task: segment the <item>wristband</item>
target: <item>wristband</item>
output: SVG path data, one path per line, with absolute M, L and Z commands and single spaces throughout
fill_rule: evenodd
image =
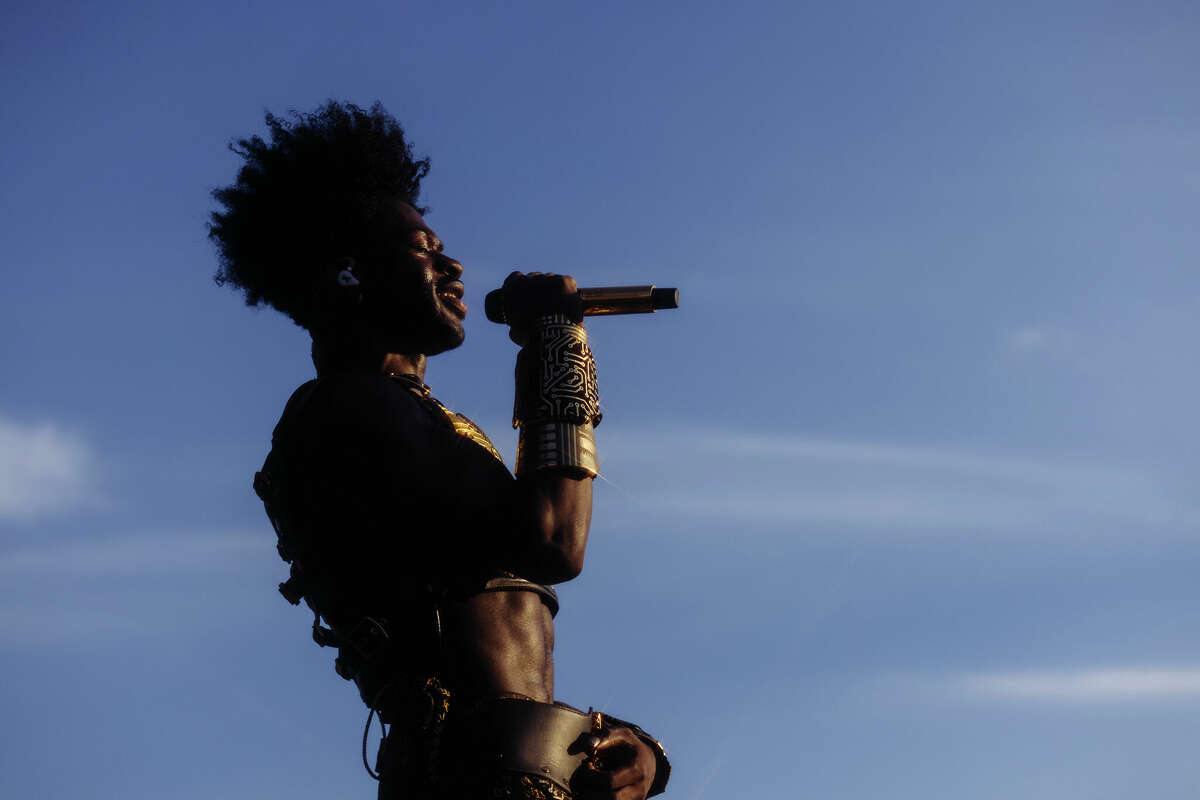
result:
M 521 428 L 515 473 L 520 476 L 544 469 L 563 469 L 589 478 L 599 474 L 593 428 L 600 420 L 595 364 L 583 327 L 561 313 L 541 317 L 517 359 L 513 426 Z
M 594 427 L 601 419 L 599 408 L 595 363 L 587 343 L 587 335 L 583 327 L 560 313 L 541 317 L 528 342 L 518 355 L 516 369 L 516 390 L 513 419 L 514 428 L 533 422 L 549 422 L 588 423 Z
M 587 477 L 595 477 L 599 474 L 593 429 L 590 423 L 577 424 L 560 422 L 536 422 L 522 425 L 519 438 L 515 473 L 519 477 L 542 469 L 565 468 Z

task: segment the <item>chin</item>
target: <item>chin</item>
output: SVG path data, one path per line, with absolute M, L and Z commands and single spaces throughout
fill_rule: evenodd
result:
M 430 356 L 457 348 L 462 344 L 465 338 L 465 329 L 461 318 L 427 312 L 424 316 L 397 315 L 390 322 L 389 329 L 384 335 L 387 349 L 392 352 L 405 353 L 419 353 Z
M 431 343 L 425 350 L 425 355 L 430 356 L 452 350 L 462 345 L 465 340 L 465 331 L 460 327 L 435 343 Z

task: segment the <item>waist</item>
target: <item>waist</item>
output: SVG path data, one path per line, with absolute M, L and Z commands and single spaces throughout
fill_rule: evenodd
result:
M 478 594 L 446 609 L 444 617 L 444 641 L 446 646 L 448 687 L 459 696 L 469 695 L 474 698 L 493 697 L 514 693 L 548 702 L 553 699 L 553 662 L 554 626 L 549 610 L 536 594 L 521 590 Z

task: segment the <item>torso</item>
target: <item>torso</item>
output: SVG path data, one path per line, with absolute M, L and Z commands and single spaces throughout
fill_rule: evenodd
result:
M 447 609 L 444 629 L 450 657 L 451 684 L 468 694 L 484 697 L 517 695 L 552 703 L 554 688 L 553 666 L 554 626 L 550 611 L 537 593 L 524 591 L 504 591 L 477 594 Z
M 370 597 L 400 597 L 385 587 L 420 579 L 422 563 L 449 577 L 478 573 L 481 565 L 472 563 L 472 543 L 509 535 L 496 512 L 512 489 L 513 479 L 481 432 L 462 417 L 447 418 L 411 381 L 354 377 L 341 385 L 326 386 L 311 405 L 307 398 L 285 412 L 280 431 L 331 476 L 330 481 L 351 484 L 350 498 L 332 502 L 369 507 L 369 515 L 378 521 L 363 540 L 338 535 L 328 545 L 339 553 L 357 553 L 346 561 L 372 585 Z M 551 609 L 535 591 L 507 590 L 483 592 L 447 601 L 441 610 L 445 682 L 452 692 L 479 697 L 516 695 L 552 703 L 554 629 Z M 369 480 L 362 480 L 358 471 L 372 470 Z M 343 585 L 354 586 L 355 574 Z

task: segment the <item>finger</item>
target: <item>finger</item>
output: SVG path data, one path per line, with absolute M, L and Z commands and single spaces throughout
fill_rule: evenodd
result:
M 589 796 L 600 795 L 613 792 L 612 774 L 607 771 L 595 767 L 585 762 L 575 773 L 572 779 L 572 786 L 581 794 L 585 793 Z
M 611 783 L 599 782 L 595 784 L 588 784 L 581 781 L 576 781 L 571 783 L 574 796 L 578 800 L 644 800 L 645 793 L 648 787 L 638 782 L 634 782 L 618 786 Z
M 618 728 L 605 732 L 604 737 L 594 748 L 598 765 L 609 776 L 613 800 L 620 800 L 626 796 L 641 800 L 652 782 L 656 769 L 657 763 L 649 747 L 627 728 Z
M 636 758 L 636 752 L 635 757 L 626 762 L 614 764 L 605 764 L 604 767 L 611 777 L 612 786 L 619 788 L 634 783 L 645 781 L 647 777 L 647 764 Z
M 594 748 L 593 753 L 605 760 L 614 759 L 618 760 L 635 756 L 639 741 L 628 728 L 617 728 L 606 731 Z
M 614 770 L 600 769 L 585 765 L 576 775 L 571 784 L 579 800 L 643 800 L 650 782 L 641 766 L 635 764 Z

